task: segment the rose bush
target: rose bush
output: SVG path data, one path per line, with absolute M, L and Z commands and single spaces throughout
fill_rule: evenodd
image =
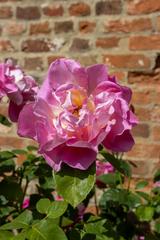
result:
M 38 143 L 39 149 L 30 145 L 25 149 L 14 149 L 0 152 L 0 240 L 46 240 L 50 239 L 67 240 L 135 240 L 141 239 L 160 240 L 160 189 L 159 185 L 160 177 L 159 170 L 154 177 L 152 191 L 148 194 L 140 190 L 149 185 L 147 181 L 141 181 L 137 183 L 134 189 L 130 189 L 131 174 L 132 170 L 130 164 L 122 158 L 122 152 L 128 151 L 132 148 L 134 141 L 129 131 L 137 124 L 137 120 L 130 108 L 131 92 L 129 88 L 120 85 L 115 78 L 110 76 L 105 65 L 95 65 L 85 68 L 73 60 L 67 59 L 59 59 L 51 64 L 42 86 L 38 87 L 34 79 L 24 73 L 20 67 L 16 66 L 10 60 L 0 65 L 0 99 L 7 95 L 9 102 L 9 117 L 11 121 L 17 122 L 18 134 L 23 137 L 31 138 Z M 11 125 L 5 116 L 0 115 L 0 124 Z M 17 166 L 16 161 L 21 155 L 24 160 L 22 164 Z M 98 188 L 101 192 L 100 200 L 97 196 Z M 28 190 L 34 186 L 34 190 Z

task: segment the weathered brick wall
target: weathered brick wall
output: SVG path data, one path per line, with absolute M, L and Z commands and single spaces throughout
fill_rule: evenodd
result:
M 110 72 L 114 72 L 123 83 L 130 86 L 133 90 L 133 103 L 140 122 L 139 126 L 134 131 L 136 144 L 132 151 L 125 156 L 132 160 L 137 164 L 138 168 L 134 170 L 135 176 L 146 177 L 151 177 L 153 173 L 160 165 L 160 59 L 160 0 L 87 0 L 83 1 L 73 0 L 13 0 L 0 0 L 0 61 L 12 56 L 28 73 L 33 75 L 40 81 L 45 74 L 50 62 L 57 58 L 62 56 L 74 58 L 78 60 L 85 65 L 100 63 L 104 63 L 110 66 Z M 15 129 L 15 125 L 11 128 L 0 128 L 0 145 L 8 147 L 23 147 L 25 143 L 20 139 L 16 138 Z M 6 112 L 5 106 L 0 105 L 0 112 Z

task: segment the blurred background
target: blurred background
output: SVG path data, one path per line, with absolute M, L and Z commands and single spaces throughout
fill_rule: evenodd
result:
M 134 178 L 146 178 L 150 179 L 155 171 L 160 167 L 160 0 L 87 0 L 83 1 L 71 0 L 0 0 L 0 62 L 10 57 L 21 66 L 27 73 L 35 77 L 38 82 L 42 82 L 46 74 L 49 64 L 56 59 L 62 57 L 74 58 L 84 65 L 89 65 L 99 63 L 103 63 L 107 65 L 110 73 L 116 75 L 120 83 L 131 87 L 133 92 L 132 104 L 139 119 L 139 124 L 133 131 L 136 143 L 132 150 L 124 156 L 125 159 L 133 161 L 137 167 L 133 167 Z M 16 126 L 6 127 L 0 125 L 0 148 L 23 148 L 31 141 L 18 138 L 16 134 Z M 0 105 L 0 114 L 7 114 L 7 109 L 4 103 Z

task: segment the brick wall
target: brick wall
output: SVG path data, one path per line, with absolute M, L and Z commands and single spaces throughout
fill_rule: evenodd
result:
M 139 116 L 140 124 L 134 130 L 134 135 L 136 140 L 136 144 L 132 151 L 127 154 L 126 158 L 134 161 L 138 166 L 134 171 L 135 176 L 140 177 L 151 177 L 153 173 L 160 165 L 160 58 L 160 0 L 87 0 L 83 1 L 71 0 L 4 0 L 0 0 L 0 61 L 12 56 L 26 71 L 34 76 L 40 81 L 45 74 L 50 62 L 62 56 L 75 58 L 85 65 L 100 63 L 104 63 L 110 66 L 110 72 L 115 73 L 123 84 L 128 85 L 133 89 L 133 102 L 136 114 Z M 26 142 L 16 138 L 15 131 L 15 125 L 11 128 L 0 128 L 0 145 L 8 147 L 23 147 Z M 0 104 L 0 112 L 6 113 L 5 105 Z

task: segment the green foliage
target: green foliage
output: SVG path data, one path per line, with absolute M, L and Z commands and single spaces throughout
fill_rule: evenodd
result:
M 13 234 L 11 232 L 7 231 L 0 230 L 0 239 L 3 240 L 12 240 L 13 238 Z
M 150 206 L 139 206 L 136 210 L 136 214 L 140 221 L 151 221 L 153 217 L 154 213 L 154 208 Z
M 87 171 L 76 170 L 64 165 L 61 171 L 53 174 L 52 170 L 41 156 L 37 155 L 37 147 L 30 146 L 25 149 L 17 149 L 10 151 L 0 151 L 0 233 L 0 240 L 46 240 L 50 239 L 67 240 L 131 240 L 135 239 L 139 236 L 144 236 L 148 240 L 160 240 L 160 187 L 156 186 L 150 193 L 142 192 L 148 184 L 147 180 L 138 182 L 134 189 L 131 190 L 128 183 L 127 187 L 123 184 L 126 178 L 130 183 L 131 175 L 131 168 L 129 163 L 125 161 L 117 154 L 110 154 L 101 149 L 101 153 L 107 162 L 108 161 L 115 167 L 115 172 L 98 176 L 96 179 L 104 184 L 104 188 L 97 207 L 98 215 L 94 215 L 85 211 L 89 203 L 91 198 L 94 199 L 94 194 L 97 192 L 95 182 L 95 167 L 94 163 Z M 30 201 L 27 211 L 22 208 L 27 189 L 31 181 L 35 183 L 36 193 L 31 193 L 29 197 Z M 25 160 L 20 166 L 16 166 L 15 161 L 21 154 Z M 65 200 L 55 201 L 56 198 L 55 191 Z M 159 181 L 159 170 L 154 177 L 154 182 Z M 97 203 L 96 197 L 94 202 Z
M 102 149 L 101 153 L 103 157 L 104 157 L 106 161 L 110 162 L 114 167 L 117 170 L 121 173 L 128 177 L 131 177 L 131 168 L 130 164 L 120 158 L 119 158 L 114 155 L 107 152 L 103 150 Z
M 11 124 L 7 118 L 8 117 L 3 116 L 5 115 L 0 114 L 0 123 L 4 125 L 9 127 L 10 125 L 11 127 Z
M 142 189 L 147 186 L 148 186 L 148 182 L 144 180 L 145 181 L 139 181 L 136 185 L 135 189 L 138 189 L 136 190 L 141 189 Z
M 86 198 L 89 193 L 93 187 L 95 182 L 95 165 L 93 164 L 88 170 L 84 171 L 79 170 L 77 169 L 73 169 L 67 166 L 63 166 L 62 170 L 60 172 L 56 173 L 55 174 L 56 189 L 60 196 L 61 195 L 64 199 L 64 200 L 71 204 L 74 208 L 75 207 Z
M 154 176 L 154 182 L 160 181 L 160 169 L 158 169 Z
M 107 185 L 112 186 L 110 187 L 115 187 L 122 182 L 122 179 L 119 173 L 107 173 L 109 174 L 105 174 L 97 177 L 99 178 L 96 178 Z
M 16 218 L 11 222 L 4 225 L 0 227 L 1 230 L 6 230 L 19 229 L 23 229 L 28 228 L 28 227 L 32 220 L 32 212 L 28 210 L 26 210 L 23 212 Z
M 45 198 L 44 199 L 40 199 L 37 203 L 36 205 L 37 211 L 43 214 L 47 214 L 48 212 L 48 210 L 51 204 L 49 199 Z
M 37 203 L 36 205 L 37 211 L 43 214 L 45 214 L 48 216 L 46 217 L 53 218 L 57 218 L 64 214 L 65 210 L 66 212 L 67 206 L 68 204 L 64 201 L 56 201 L 52 202 L 48 199 L 47 198 L 43 199 L 40 199 Z
M 60 227 L 55 224 L 53 219 L 44 219 L 39 222 L 33 225 L 32 227 L 32 231 L 31 231 L 29 239 L 32 240 L 50 240 L 54 239 L 61 240 L 67 240 L 67 239 L 63 231 Z

